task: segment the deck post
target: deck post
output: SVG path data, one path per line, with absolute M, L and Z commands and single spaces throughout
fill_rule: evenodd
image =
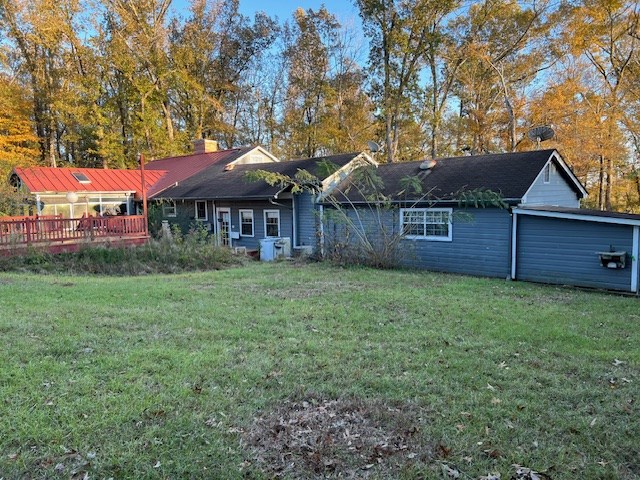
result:
M 27 246 L 31 246 L 31 229 L 32 227 L 30 218 L 27 217 L 25 220 L 25 224 L 26 236 Z

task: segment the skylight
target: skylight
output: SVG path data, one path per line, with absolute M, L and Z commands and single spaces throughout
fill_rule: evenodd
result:
M 90 179 L 83 173 L 79 172 L 73 172 L 72 174 L 75 179 L 80 183 L 85 184 L 91 183 Z

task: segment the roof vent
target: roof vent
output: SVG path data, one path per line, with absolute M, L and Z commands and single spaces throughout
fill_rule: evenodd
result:
M 421 163 L 419 167 L 421 171 L 422 170 L 430 170 L 435 167 L 436 163 L 438 163 L 434 160 L 432 159 L 430 160 L 426 160 Z
M 224 171 L 230 171 L 234 169 L 235 168 L 235 164 L 231 163 L 229 164 L 228 164 L 224 167 Z

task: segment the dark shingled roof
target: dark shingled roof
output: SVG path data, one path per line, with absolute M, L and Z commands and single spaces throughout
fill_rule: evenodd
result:
M 478 189 L 487 189 L 501 194 L 505 200 L 520 200 L 526 193 L 555 150 L 552 149 L 527 152 L 477 155 L 436 159 L 436 165 L 428 172 L 420 169 L 421 161 L 389 164 L 381 164 L 377 170 L 384 183 L 383 194 L 389 197 L 414 201 L 421 199 L 426 193 L 430 194 L 425 198 L 446 201 L 455 200 L 460 192 Z M 422 194 L 397 195 L 402 191 L 402 178 L 422 176 Z M 582 193 L 561 167 L 559 170 L 581 198 Z M 351 189 L 349 196 L 352 202 L 363 201 L 361 197 Z
M 250 182 L 245 176 L 248 171 L 262 170 L 281 173 L 292 177 L 300 170 L 305 170 L 321 179 L 327 176 L 319 164 L 326 161 L 341 168 L 357 157 L 359 153 L 344 154 L 297 160 L 268 163 L 236 165 L 231 170 L 225 171 L 228 162 L 222 162 L 211 165 L 196 175 L 179 182 L 176 186 L 170 187 L 158 194 L 154 198 L 212 200 L 221 199 L 248 199 L 271 198 L 283 188 L 276 186 L 271 186 L 263 181 Z

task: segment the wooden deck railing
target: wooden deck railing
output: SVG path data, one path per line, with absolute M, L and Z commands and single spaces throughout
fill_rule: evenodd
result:
M 57 216 L 39 217 L 0 217 L 0 247 L 7 246 L 18 246 L 33 245 L 41 243 L 70 242 L 78 242 L 108 239 L 115 237 L 145 237 L 145 227 L 144 216 L 85 217 L 73 219 L 61 218 Z

